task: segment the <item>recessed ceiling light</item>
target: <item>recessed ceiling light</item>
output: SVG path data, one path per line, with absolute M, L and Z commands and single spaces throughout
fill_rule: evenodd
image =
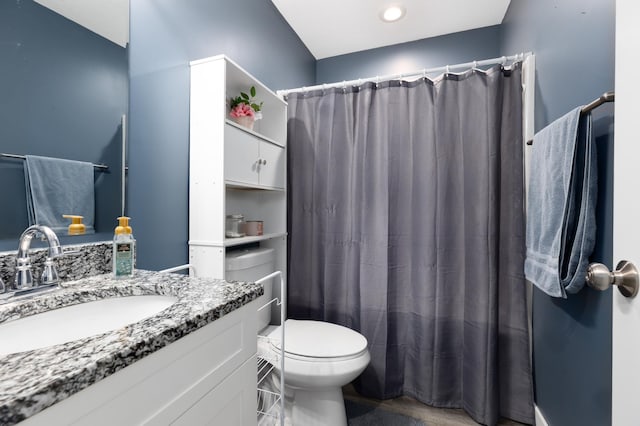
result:
M 405 14 L 405 8 L 400 5 L 391 5 L 382 10 L 380 15 L 381 19 L 385 22 L 394 22 L 402 18 Z

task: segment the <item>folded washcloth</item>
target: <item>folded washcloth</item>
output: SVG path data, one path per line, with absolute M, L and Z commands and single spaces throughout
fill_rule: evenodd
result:
M 57 233 L 66 233 L 69 223 L 68 219 L 63 218 L 63 214 L 82 215 L 86 226 L 86 233 L 94 233 L 94 212 L 95 208 L 94 193 L 94 168 L 92 163 L 27 155 L 24 167 L 28 215 L 30 226 L 36 224 L 49 226 Z
M 595 211 L 597 188 L 596 152 L 592 142 L 590 113 L 581 117 L 581 108 L 577 108 L 535 134 L 531 157 L 531 170 L 528 188 L 525 275 L 527 279 L 551 296 L 566 298 L 566 293 L 576 293 L 584 286 L 588 262 L 595 243 Z

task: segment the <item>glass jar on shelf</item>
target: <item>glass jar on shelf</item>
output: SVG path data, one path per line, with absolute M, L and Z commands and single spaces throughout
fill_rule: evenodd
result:
M 245 230 L 245 225 L 244 216 L 241 214 L 232 214 L 226 216 L 226 220 L 225 233 L 226 237 L 233 238 L 243 237 L 246 235 Z

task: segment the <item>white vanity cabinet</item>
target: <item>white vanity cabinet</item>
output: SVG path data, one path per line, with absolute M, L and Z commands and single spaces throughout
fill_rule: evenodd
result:
M 156 351 L 123 369 L 74 394 L 58 403 L 28 418 L 20 424 L 25 426 L 90 425 L 94 426 L 131 425 L 165 425 L 169 424 L 186 425 L 215 424 L 241 426 L 252 426 L 256 424 L 256 320 L 257 299 Z
M 196 276 L 225 279 L 225 256 L 228 250 L 252 243 L 275 250 L 276 258 L 275 270 L 286 271 L 286 164 L 287 104 L 266 86 L 224 55 L 191 62 L 190 124 L 189 237 L 189 263 L 195 266 Z M 229 119 L 229 100 L 242 92 L 249 93 L 252 86 L 256 88 L 256 100 L 262 103 L 262 119 L 256 121 L 252 130 L 242 126 Z M 246 220 L 263 220 L 264 235 L 235 238 L 225 238 L 225 217 L 234 214 L 242 214 Z

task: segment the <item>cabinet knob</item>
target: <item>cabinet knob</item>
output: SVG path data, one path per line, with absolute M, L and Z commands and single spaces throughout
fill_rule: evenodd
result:
M 264 165 L 268 164 L 267 163 L 267 162 L 264 158 L 262 161 L 263 166 Z

